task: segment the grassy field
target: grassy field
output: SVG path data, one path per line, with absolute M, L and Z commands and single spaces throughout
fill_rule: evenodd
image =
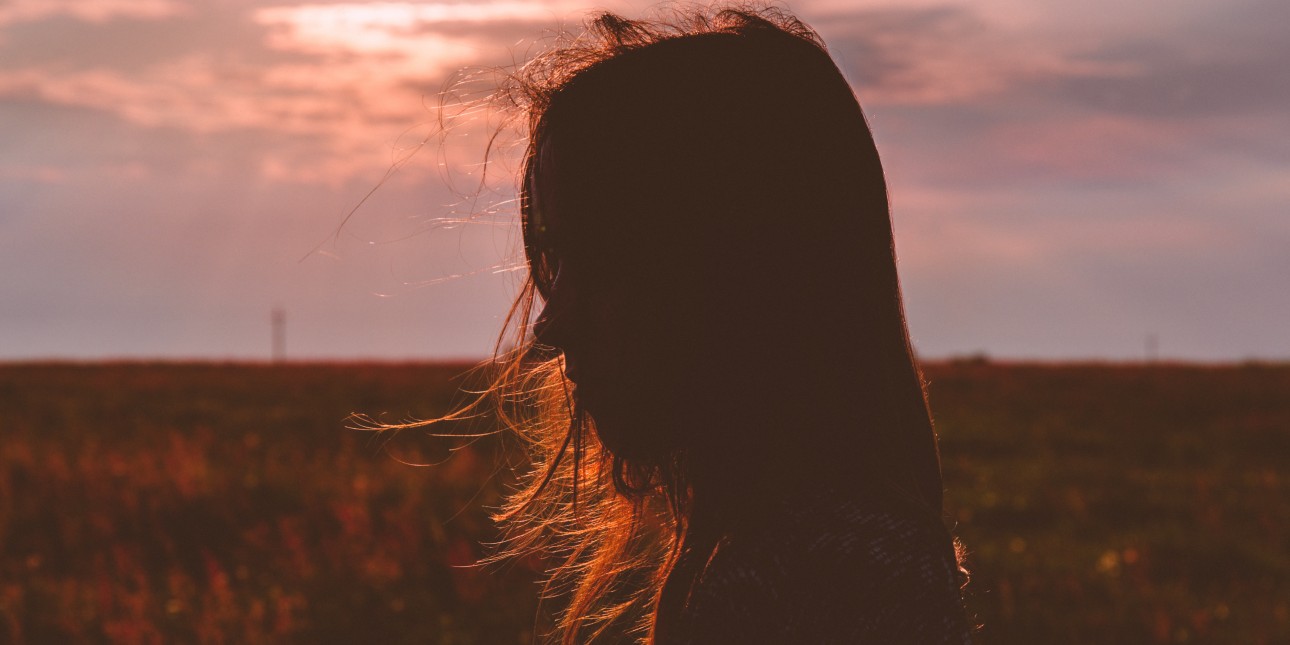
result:
M 346 415 L 358 411 L 391 421 L 435 415 L 451 405 L 463 365 L 339 365 L 104 364 L 100 365 L 0 365 L 0 643 L 529 643 L 536 621 L 536 562 L 483 569 L 468 567 L 497 536 L 486 515 L 508 483 L 500 441 L 485 439 L 448 456 L 448 444 L 407 431 L 387 443 L 345 428 Z M 1290 643 L 1290 512 L 1285 465 L 1290 455 L 1290 366 L 1250 365 L 1224 367 L 1000 364 L 968 361 L 927 366 L 944 459 L 950 520 L 971 552 L 970 608 L 982 625 L 979 643 Z

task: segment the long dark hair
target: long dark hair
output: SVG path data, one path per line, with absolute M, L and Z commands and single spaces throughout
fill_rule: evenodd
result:
M 498 95 L 527 119 L 528 149 L 523 162 L 520 200 L 528 275 L 509 320 L 520 341 L 496 360 L 502 369 L 494 391 L 505 422 L 531 442 L 529 472 L 499 515 L 507 528 L 511 553 L 537 550 L 556 558 L 551 589 L 570 593 L 558 627 L 565 643 L 588 641 L 641 615 L 640 633 L 662 640 L 719 539 L 755 518 L 764 499 L 830 488 L 910 510 L 941 526 L 942 486 L 936 443 L 920 373 L 910 347 L 898 284 L 885 180 L 870 130 L 854 94 L 814 31 L 780 9 L 736 9 L 677 12 L 663 20 L 628 20 L 607 12 L 591 19 L 584 34 L 524 65 Z M 592 302 L 601 319 L 560 301 L 575 283 L 581 308 Z

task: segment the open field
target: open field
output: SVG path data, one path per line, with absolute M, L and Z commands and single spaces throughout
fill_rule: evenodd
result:
M 486 515 L 509 480 L 497 470 L 504 451 L 498 439 L 483 440 L 447 458 L 447 445 L 407 431 L 387 443 L 345 428 L 346 415 L 359 411 L 391 421 L 435 415 L 451 404 L 462 365 L 37 364 L 0 366 L 0 643 L 104 642 L 529 643 L 536 616 L 535 562 L 481 570 L 468 567 L 496 535 Z M 945 468 L 950 520 L 971 552 L 970 607 L 982 624 L 980 643 L 1287 643 L 1290 632 L 1290 366 L 1254 364 L 1228 367 L 998 364 L 971 361 L 927 366 Z

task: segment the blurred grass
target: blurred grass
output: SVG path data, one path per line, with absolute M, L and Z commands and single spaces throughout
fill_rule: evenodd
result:
M 406 431 L 387 443 L 345 428 L 347 414 L 361 411 L 393 422 L 445 412 L 461 382 L 451 382 L 464 365 L 107 365 L 19 365 L 0 368 L 0 541 L 0 642 L 23 643 L 277 643 L 528 643 L 536 609 L 534 574 L 520 565 L 489 571 L 461 567 L 481 556 L 480 542 L 497 539 L 483 506 L 496 506 L 506 478 L 493 476 L 495 439 L 464 448 L 446 462 L 448 441 L 426 441 L 422 433 Z M 445 462 L 437 467 L 413 468 L 398 462 Z
M 528 643 L 537 621 L 535 562 L 481 570 L 467 567 L 497 535 L 484 508 L 496 505 L 509 478 L 495 474 L 506 454 L 496 437 L 476 442 L 447 459 L 449 443 L 409 430 L 387 443 L 344 428 L 346 415 L 361 411 L 391 421 L 434 416 L 452 405 L 464 365 L 384 364 L 119 364 L 0 365 L 0 643 L 279 643 Z M 966 361 L 926 365 L 946 472 L 948 514 L 971 553 L 970 608 L 982 625 L 979 643 L 1290 643 L 1290 511 L 1284 467 L 1290 448 L 1290 366 L 1252 364 L 1228 367 L 1006 364 Z M 424 469 L 399 462 L 443 462 Z
M 1179 365 L 1011 365 L 966 361 L 928 366 L 929 391 L 940 434 L 949 514 L 968 550 L 974 573 L 968 604 L 983 624 L 981 643 L 1290 643 L 1290 505 L 1285 468 L 1290 450 L 1290 366 L 1250 365 L 1215 367 Z

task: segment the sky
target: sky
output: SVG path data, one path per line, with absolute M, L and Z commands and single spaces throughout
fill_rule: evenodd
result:
M 500 150 L 483 174 L 485 143 L 506 116 L 484 108 L 494 70 L 521 63 L 596 8 L 640 16 L 651 2 L 310 2 L 226 0 L 9 0 L 0 2 L 0 360 L 138 358 L 266 359 L 270 353 L 270 311 L 286 312 L 287 356 L 298 359 L 482 358 L 491 352 L 522 269 L 514 202 L 514 159 L 521 143 L 504 128 Z M 805 0 L 786 5 L 822 35 L 867 112 L 889 180 L 902 284 L 913 343 L 924 358 L 977 355 L 1014 359 L 1138 360 L 1154 350 L 1161 358 L 1208 361 L 1290 358 L 1290 38 L 1290 4 L 1280 0 L 905 1 Z

